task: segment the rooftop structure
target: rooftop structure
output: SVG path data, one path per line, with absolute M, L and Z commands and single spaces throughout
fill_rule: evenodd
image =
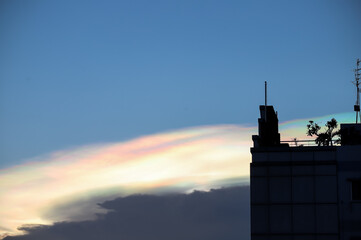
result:
M 260 106 L 261 117 L 258 121 L 259 125 L 258 135 L 252 137 L 255 146 L 251 150 L 252 155 L 251 172 L 251 240 L 322 240 L 361 240 L 361 124 L 341 124 L 341 146 L 296 146 L 292 147 L 287 144 L 282 144 L 278 130 L 278 118 L 273 106 Z

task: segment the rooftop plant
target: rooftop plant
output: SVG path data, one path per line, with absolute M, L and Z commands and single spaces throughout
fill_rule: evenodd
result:
M 315 142 L 319 145 L 317 146 L 332 146 L 333 144 L 333 138 L 337 137 L 337 139 L 335 139 L 335 143 L 340 143 L 340 132 L 338 129 L 338 124 L 335 118 L 333 118 L 325 124 L 325 128 L 323 132 L 320 132 L 321 128 L 318 124 L 311 120 L 307 126 L 307 136 L 316 136 Z

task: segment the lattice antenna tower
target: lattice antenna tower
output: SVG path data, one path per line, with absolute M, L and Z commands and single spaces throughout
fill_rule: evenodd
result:
M 357 89 L 357 97 L 356 104 L 354 106 L 354 110 L 356 113 L 356 125 L 358 122 L 359 117 L 361 123 L 360 106 L 360 74 L 361 76 L 360 70 L 361 70 L 360 66 L 361 60 L 359 59 L 357 59 L 356 69 L 354 69 L 355 77 L 355 81 L 353 82 L 355 85 Z

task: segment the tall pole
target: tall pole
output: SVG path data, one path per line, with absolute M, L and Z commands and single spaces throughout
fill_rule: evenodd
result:
M 267 121 L 267 81 L 265 81 L 265 121 Z

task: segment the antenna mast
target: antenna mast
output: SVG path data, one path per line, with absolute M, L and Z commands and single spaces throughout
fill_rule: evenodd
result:
M 360 83 L 360 75 L 361 75 L 359 71 L 361 70 L 360 66 L 361 60 L 359 59 L 357 59 L 356 69 L 354 69 L 355 76 L 355 80 L 354 84 L 356 85 L 357 91 L 357 97 L 356 104 L 354 106 L 354 110 L 356 113 L 356 125 L 358 122 L 358 118 L 360 118 L 360 122 L 361 122 L 360 107 L 360 87 L 359 89 Z
M 265 121 L 267 121 L 267 81 L 265 81 Z

